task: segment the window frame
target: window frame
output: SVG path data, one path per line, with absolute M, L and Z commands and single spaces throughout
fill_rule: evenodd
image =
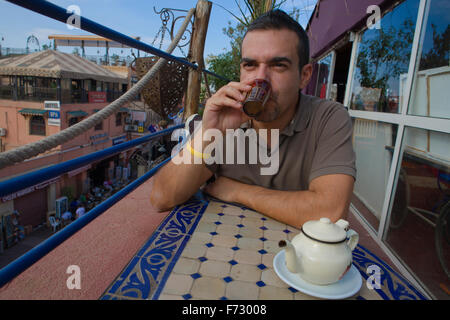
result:
M 353 44 L 344 100 L 344 104 L 348 109 L 349 114 L 352 119 L 362 119 L 380 121 L 393 124 L 397 124 L 398 128 L 386 190 L 385 197 L 378 229 L 374 230 L 365 218 L 361 215 L 353 204 L 350 204 L 350 211 L 355 215 L 356 219 L 362 223 L 369 234 L 375 239 L 377 243 L 409 281 L 422 290 L 424 294 L 430 297 L 426 289 L 412 274 L 403 263 L 400 258 L 393 253 L 385 240 L 388 232 L 389 217 L 395 197 L 398 178 L 400 171 L 404 148 L 403 142 L 406 128 L 408 127 L 440 132 L 450 134 L 450 119 L 442 118 L 437 118 L 408 114 L 408 109 L 412 99 L 412 94 L 416 72 L 417 59 L 420 59 L 419 54 L 420 46 L 423 39 L 421 38 L 428 18 L 429 10 L 432 0 L 420 0 L 411 51 L 407 77 L 404 90 L 404 98 L 402 102 L 400 113 L 391 113 L 357 110 L 353 110 L 349 108 L 349 104 L 352 91 L 354 70 L 356 66 L 357 58 L 357 50 L 363 33 L 367 30 L 366 26 L 349 37 L 354 40 Z M 385 11 L 384 14 L 396 9 L 399 3 L 395 3 L 392 8 Z
M 42 136 L 46 136 L 46 124 L 45 117 L 41 115 L 31 115 L 29 119 L 29 135 Z M 41 123 L 39 124 L 33 123 L 33 118 L 38 119 L 36 118 L 41 118 L 43 122 L 43 124 Z M 38 130 L 36 130 L 36 128 L 37 126 Z

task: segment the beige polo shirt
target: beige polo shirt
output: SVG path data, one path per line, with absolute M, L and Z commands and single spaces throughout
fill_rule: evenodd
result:
M 301 94 L 299 105 L 293 119 L 289 125 L 279 133 L 278 169 L 276 173 L 268 175 L 261 175 L 261 167 L 270 167 L 267 163 L 263 165 L 258 157 L 257 163 L 250 164 L 248 160 L 248 143 L 246 147 L 246 164 L 226 164 L 224 159 L 221 164 L 206 165 L 209 169 L 217 175 L 224 176 L 251 185 L 257 185 L 267 188 L 286 191 L 307 190 L 310 182 L 315 178 L 329 174 L 346 174 L 356 178 L 355 155 L 352 145 L 352 124 L 350 116 L 344 106 L 336 102 Z M 273 150 L 268 150 L 267 156 L 272 154 Z M 238 151 L 236 143 L 235 148 L 235 156 Z M 225 148 L 223 160 L 226 154 Z

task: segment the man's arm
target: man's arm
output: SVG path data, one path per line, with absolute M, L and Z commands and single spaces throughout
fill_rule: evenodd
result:
M 160 169 L 153 178 L 153 184 L 150 197 L 151 204 L 159 211 L 165 211 L 175 206 L 188 200 L 213 174 L 203 163 L 198 163 L 198 158 L 196 162 L 194 156 L 184 147 L 176 157 L 180 157 L 178 162 L 173 159 Z M 197 145 L 193 142 L 200 137 L 201 130 L 190 141 L 191 146 Z
M 198 163 L 198 158 L 194 162 L 194 157 L 199 157 L 199 155 L 194 155 L 185 148 L 178 154 L 183 160 L 176 163 L 173 159 L 162 168 L 159 171 L 153 178 L 153 184 L 150 198 L 151 204 L 161 211 L 167 210 L 189 199 L 213 174 L 205 165 L 200 156 L 200 163 Z M 197 153 L 202 152 L 209 143 L 209 139 L 205 140 L 201 134 L 206 134 L 208 129 L 217 129 L 224 133 L 226 129 L 233 129 L 237 128 L 244 122 L 249 119 L 241 110 L 243 102 L 245 98 L 245 93 L 251 89 L 250 85 L 243 83 L 231 82 L 218 90 L 212 97 L 207 100 L 202 120 L 202 129 L 197 132 L 191 141 L 190 145 Z M 195 149 L 197 146 L 202 146 L 202 149 Z
M 220 177 L 212 184 L 204 190 L 215 197 L 226 201 L 239 203 L 270 217 L 299 229 L 306 222 L 310 220 L 317 220 L 323 217 L 327 217 L 334 222 L 342 218 L 346 218 L 354 185 L 354 177 L 343 174 L 331 174 L 321 176 L 314 179 L 310 182 L 309 190 L 301 191 L 281 191 L 269 189 L 258 186 L 244 184 L 228 178 Z

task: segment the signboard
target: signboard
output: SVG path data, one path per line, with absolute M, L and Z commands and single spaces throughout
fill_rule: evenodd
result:
M 49 111 L 48 112 L 48 125 L 59 126 L 60 126 L 61 123 L 60 118 L 60 102 L 58 101 L 44 101 L 44 109 Z
M 107 102 L 107 97 L 106 92 L 90 91 L 88 93 L 88 102 L 91 103 L 102 103 Z
M 36 190 L 42 189 L 53 183 L 54 183 L 60 179 L 60 176 L 53 178 L 33 186 L 27 188 L 8 195 L 1 198 L 2 202 L 5 202 L 10 201 L 35 191 Z
M 109 140 L 108 133 L 102 133 L 104 134 L 99 134 L 91 136 L 89 138 L 91 141 L 91 145 L 96 145 L 102 143 L 108 142 Z
M 124 136 L 117 137 L 112 139 L 112 144 L 113 146 L 127 141 L 127 139 L 126 135 L 122 135 Z

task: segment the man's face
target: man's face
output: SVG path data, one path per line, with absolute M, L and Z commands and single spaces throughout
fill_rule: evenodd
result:
M 301 75 L 299 71 L 299 59 L 297 51 L 298 42 L 298 38 L 294 31 L 286 29 L 279 30 L 255 30 L 247 33 L 243 41 L 241 53 L 242 57 L 240 67 L 240 78 L 241 82 L 248 83 L 255 79 L 264 79 L 270 82 L 272 89 L 271 95 L 265 106 L 264 111 L 254 119 L 261 122 L 270 122 L 279 118 L 288 110 L 295 109 L 298 98 L 298 94 L 301 84 Z

